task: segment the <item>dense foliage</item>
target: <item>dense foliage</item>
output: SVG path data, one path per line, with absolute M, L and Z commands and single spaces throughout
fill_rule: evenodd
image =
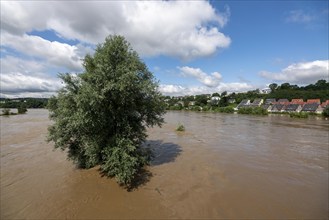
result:
M 289 113 L 290 117 L 293 118 L 308 118 L 309 114 L 310 113 L 302 112 L 293 112 Z
M 266 115 L 268 114 L 267 110 L 266 110 L 261 107 L 242 107 L 244 108 L 239 108 L 238 111 L 239 114 L 245 114 L 260 115 Z
M 288 83 L 284 83 L 272 90 L 272 92 L 265 97 L 268 98 L 274 98 L 276 99 L 285 98 L 289 100 L 294 99 L 300 98 L 304 100 L 311 99 L 319 98 L 322 102 L 326 100 L 329 100 L 329 83 L 325 80 L 319 80 L 314 84 L 309 84 L 309 85 L 302 87 L 297 86 L 299 85 L 291 85 Z
M 215 109 L 215 112 L 226 113 L 234 113 L 234 108 L 230 106 L 226 106 L 228 107 L 220 107 Z
M 97 46 L 94 56 L 87 55 L 84 60 L 85 72 L 76 76 L 65 74 L 59 75 L 66 85 L 59 92 L 57 96 L 50 99 L 48 106 L 50 113 L 50 117 L 55 123 L 49 127 L 48 141 L 55 141 L 55 148 L 67 149 L 69 159 L 72 159 L 80 168 L 88 168 L 100 165 L 102 172 L 111 177 L 115 177 L 118 182 L 126 186 L 130 186 L 144 165 L 148 164 L 150 157 L 146 149 L 141 146 L 146 137 L 146 127 L 163 124 L 164 104 L 161 99 L 161 95 L 158 91 L 158 85 L 153 76 L 126 40 L 120 36 L 109 36 L 104 43 Z
M 323 113 L 323 116 L 328 117 L 329 117 L 329 106 L 327 106 L 323 111 L 322 115 Z
M 7 116 L 11 114 L 10 109 L 6 108 L 2 109 L 2 115 L 3 115 Z
M 27 109 L 25 105 L 23 104 L 22 104 L 17 108 L 18 114 L 25 114 L 27 111 Z
M 48 99 L 44 98 L 18 98 L 16 99 L 1 99 L 0 108 L 19 108 L 22 104 L 26 107 L 24 108 L 45 108 L 47 105 Z
M 14 115 L 21 114 L 25 114 L 27 112 L 27 108 L 22 104 L 23 105 L 19 105 L 21 106 L 17 108 L 17 113 L 13 112 L 11 112 L 11 109 L 7 108 L 3 108 L 2 110 L 2 114 L 0 114 L 0 115 L 5 116 Z

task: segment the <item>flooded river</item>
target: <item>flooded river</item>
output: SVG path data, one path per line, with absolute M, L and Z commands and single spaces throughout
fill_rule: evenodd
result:
M 29 110 L 27 114 L 1 118 L 1 219 L 132 219 L 168 219 L 172 218 L 235 219 L 285 219 L 289 218 L 308 219 L 328 219 L 328 141 L 329 121 L 317 118 L 301 119 L 292 119 L 287 116 L 273 115 L 262 117 L 240 115 L 185 112 L 168 112 L 165 116 L 166 124 L 161 128 L 149 129 L 148 143 L 154 150 L 156 156 L 148 170 L 152 173 L 151 177 L 131 193 L 119 187 L 113 179 L 101 177 L 96 168 L 85 170 L 76 169 L 71 162 L 66 160 L 66 154 L 58 150 L 54 151 L 51 143 L 45 143 L 47 127 L 50 123 L 47 110 Z M 182 133 L 174 132 L 179 122 L 187 129 Z

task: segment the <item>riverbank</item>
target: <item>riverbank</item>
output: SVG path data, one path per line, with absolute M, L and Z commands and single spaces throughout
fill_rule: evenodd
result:
M 243 107 L 240 111 L 236 111 L 231 107 L 224 107 L 222 108 L 216 109 L 212 110 L 212 109 L 204 111 L 200 109 L 201 110 L 192 110 L 188 109 L 176 110 L 167 110 L 167 112 L 188 112 L 203 113 L 208 114 L 206 113 L 212 114 L 216 113 L 233 114 L 249 115 L 262 116 L 267 116 L 276 115 L 287 116 L 293 118 L 306 119 L 310 117 L 310 118 L 314 118 L 314 117 L 319 119 L 328 120 L 329 116 L 327 115 L 314 113 L 300 112 L 299 113 L 293 112 L 266 112 L 263 108 L 262 110 L 259 108 L 252 112 L 252 108 L 246 108 L 246 111 Z

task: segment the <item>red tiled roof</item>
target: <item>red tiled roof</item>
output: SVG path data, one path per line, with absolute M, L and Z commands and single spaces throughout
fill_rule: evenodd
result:
M 292 99 L 290 103 L 293 104 L 297 104 L 304 105 L 305 104 L 303 100 L 304 99 Z
M 321 103 L 320 99 L 308 99 L 307 102 L 308 104 L 312 103 L 316 103 L 320 104 Z
M 299 103 L 304 102 L 303 99 L 293 99 L 292 98 L 291 103 Z
M 323 107 L 329 106 L 329 100 L 327 100 L 320 105 Z

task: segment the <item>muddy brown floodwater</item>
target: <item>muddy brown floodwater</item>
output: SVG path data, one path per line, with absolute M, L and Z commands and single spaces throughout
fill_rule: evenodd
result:
M 148 170 L 154 175 L 144 184 L 130 193 L 119 187 L 113 179 L 101 177 L 96 168 L 85 170 L 76 169 L 71 162 L 66 160 L 66 154 L 58 150 L 54 151 L 52 143 L 44 142 L 49 123 L 47 110 L 29 110 L 27 114 L 1 118 L 1 219 L 121 219 L 168 219 L 172 218 L 235 219 L 285 219 L 289 218 L 308 219 L 328 219 L 328 141 L 329 121 L 317 118 L 301 119 L 291 119 L 287 116 L 273 115 L 262 117 L 246 116 L 242 115 L 183 112 L 168 112 L 165 116 L 166 124 L 161 128 L 149 129 L 148 143 L 154 150 L 156 156 Z M 179 122 L 186 126 L 186 131 L 181 133 L 174 132 Z

